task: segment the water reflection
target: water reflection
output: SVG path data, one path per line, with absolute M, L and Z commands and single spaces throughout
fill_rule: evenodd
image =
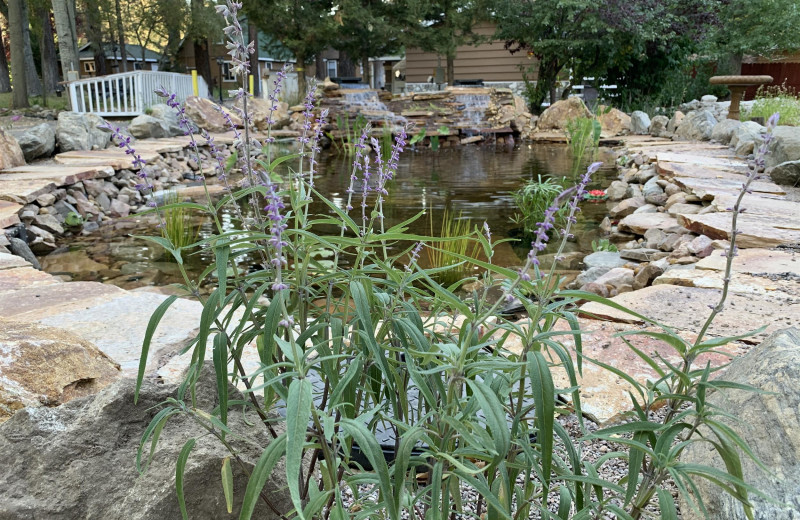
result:
M 410 150 L 402 155 L 396 177 L 389 184 L 384 206 L 387 227 L 408 219 L 422 211 L 431 211 L 434 231 L 446 207 L 453 214 L 472 219 L 473 224 L 479 226 L 485 221 L 489 224 L 494 238 L 519 237 L 512 219 L 516 211 L 512 194 L 528 180 L 538 178 L 572 176 L 572 161 L 565 145 L 522 145 L 514 149 L 468 146 L 436 152 Z M 152 221 L 137 217 L 102 228 L 91 236 L 66 239 L 62 249 L 42 260 L 45 270 L 71 280 L 98 280 L 129 288 L 147 285 L 165 285 L 179 281 L 175 267 L 157 247 L 129 235 L 156 234 Z M 352 159 L 325 154 L 320 159 L 315 186 L 341 208 L 346 205 Z M 585 203 L 579 218 L 575 242 L 568 244 L 568 251 L 591 252 L 591 240 L 596 238 L 598 224 L 607 213 L 607 205 Z M 527 252 L 529 244 L 523 240 L 502 247 L 493 261 L 502 265 L 518 265 Z M 612 153 L 602 150 L 598 159 L 606 161 L 606 167 L 597 174 L 590 189 L 599 189 L 608 185 L 614 172 Z M 185 260 L 194 272 L 200 273 L 212 260 L 206 252 L 199 252 Z M 412 224 L 409 231 L 416 234 L 430 234 L 430 223 L 427 216 Z M 233 229 L 237 224 L 232 212 L 222 212 L 221 219 L 225 229 Z M 331 214 L 332 210 L 322 203 L 312 204 L 312 212 Z M 213 232 L 211 223 L 206 221 L 201 228 L 202 236 Z M 361 195 L 357 192 L 353 205 L 358 213 Z M 251 209 L 245 205 L 243 212 L 248 215 Z

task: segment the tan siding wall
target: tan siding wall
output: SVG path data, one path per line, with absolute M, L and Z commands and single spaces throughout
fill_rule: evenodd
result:
M 483 43 L 477 46 L 459 46 L 454 64 L 455 79 L 482 79 L 486 81 L 522 81 L 520 66 L 527 67 L 536 62 L 522 51 L 513 55 L 506 50 L 502 41 L 493 41 Z M 439 60 L 436 54 L 424 52 L 416 48 L 406 48 L 406 81 L 414 83 L 427 81 L 428 77 L 433 76 Z M 474 32 L 491 37 L 495 29 L 492 25 L 483 23 L 475 27 Z M 446 58 L 441 56 L 441 67 L 446 68 Z M 531 79 L 536 79 L 534 74 Z

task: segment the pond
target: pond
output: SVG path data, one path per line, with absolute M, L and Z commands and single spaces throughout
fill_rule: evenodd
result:
M 510 237 L 519 239 L 514 243 L 501 245 L 495 253 L 494 263 L 505 266 L 521 265 L 530 247 L 530 241 L 523 238 L 513 218 L 517 212 L 512 193 L 531 179 L 569 176 L 566 184 L 571 185 L 572 161 L 567 146 L 555 144 L 521 144 L 512 149 L 468 146 L 435 152 L 409 150 L 402 154 L 396 178 L 390 183 L 384 207 L 387 227 L 405 220 L 424 210 L 431 212 L 434 234 L 438 234 L 442 215 L 446 208 L 451 214 L 470 220 L 473 226 L 480 226 L 486 220 L 495 240 Z M 131 235 L 158 235 L 151 219 L 135 216 L 104 226 L 90 235 L 63 239 L 59 249 L 42 259 L 43 269 L 66 280 L 99 281 L 130 289 L 143 286 L 163 286 L 182 281 L 177 266 L 156 246 Z M 345 206 L 352 159 L 323 152 L 315 184 L 318 190 L 341 207 Z M 591 241 L 598 237 L 598 226 L 608 212 L 606 204 L 583 203 L 575 234 L 577 238 L 566 246 L 573 261 L 592 251 Z M 613 153 L 607 149 L 599 149 L 598 158 L 606 163 L 595 176 L 589 189 L 604 189 L 616 176 Z M 211 261 L 210 255 L 202 252 L 188 257 L 187 263 L 192 271 L 199 274 Z M 431 235 L 431 219 L 425 215 L 412 225 L 409 233 Z M 311 212 L 331 213 L 325 204 L 315 203 Z M 201 236 L 212 232 L 210 222 L 199 223 Z M 233 226 L 232 211 L 221 216 L 224 223 Z M 544 255 L 555 251 L 545 250 Z

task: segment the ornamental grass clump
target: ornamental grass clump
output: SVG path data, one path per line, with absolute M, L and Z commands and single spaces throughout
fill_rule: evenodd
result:
M 275 178 L 278 159 L 245 127 L 237 139 L 236 163 L 243 176 L 219 202 L 183 203 L 193 210 L 207 212 L 217 230 L 198 243 L 213 253 L 214 261 L 197 280 L 183 272 L 186 289 L 203 303 L 197 336 L 188 348 L 192 360 L 178 396 L 165 402 L 142 437 L 138 467 L 145 469 L 157 447 L 159 434 L 173 416 L 189 416 L 231 452 L 221 461 L 221 484 L 208 482 L 208 493 L 219 493 L 243 520 L 251 518 L 259 501 L 282 519 L 486 519 L 640 517 L 651 507 L 664 518 L 676 518 L 675 503 L 665 484 L 669 478 L 685 494 L 697 478 L 711 479 L 750 510 L 748 495 L 756 491 L 742 480 L 740 456 L 754 457 L 745 443 L 718 419 L 725 413 L 705 405 L 707 391 L 733 386 L 710 378 L 713 368 L 695 364 L 699 356 L 735 338 L 704 339 L 707 327 L 690 343 L 671 329 L 588 292 L 559 290 L 554 265 L 545 273 L 539 269 L 538 255 L 552 239 L 561 255 L 598 163 L 593 163 L 573 187 L 559 192 L 533 228 L 534 239 L 524 265 L 514 270 L 491 263 L 495 243 L 488 227 L 464 231 L 463 239 L 481 250 L 483 260 L 452 250 L 448 255 L 479 268 L 481 282 L 466 301 L 455 294 L 459 283 L 446 287 L 437 281 L 436 269 L 421 268 L 418 257 L 440 238 L 408 234 L 408 225 L 422 214 L 387 228 L 381 203 L 407 141 L 405 130 L 396 136 L 387 156 L 364 128 L 355 144 L 352 174 L 346 202 L 337 203 L 318 192 L 313 183 L 323 113 L 315 115 L 312 92 L 308 97 L 301 151 L 291 158 L 296 166 L 278 182 Z M 579 302 L 594 300 L 629 313 L 657 328 L 619 334 L 659 377 L 645 386 L 620 370 L 584 354 Z M 628 423 L 591 432 L 583 421 L 579 380 L 586 362 L 615 373 L 631 385 L 634 408 Z M 230 439 L 244 433 L 229 428 L 228 415 L 250 411 L 258 415 L 252 429 L 263 433 L 262 455 L 253 468 L 244 463 Z M 231 1 L 216 8 L 229 21 L 226 31 L 237 74 L 246 79 L 248 46 L 236 22 L 239 5 Z M 680 463 L 679 454 L 692 442 L 709 442 L 725 461 L 726 471 Z M 277 512 L 265 487 L 282 459 L 292 509 Z M 217 402 L 213 409 L 200 409 L 191 397 L 203 370 L 214 370 Z M 636 349 L 630 335 L 647 335 L 672 347 L 681 361 L 675 364 Z M 183 470 L 192 458 L 195 440 L 188 438 L 176 464 L 176 494 L 184 519 L 192 515 L 192 505 L 183 498 Z M 221 206 L 243 200 L 259 213 L 240 217 L 235 229 L 223 228 L 215 217 Z M 145 375 L 148 350 L 163 315 L 176 298 L 171 296 L 156 310 L 145 334 L 136 394 Z M 626 447 L 591 461 L 584 452 L 584 440 L 601 438 Z M 516 298 L 529 318 L 516 323 L 498 315 L 499 308 Z M 603 466 L 616 458 L 628 463 L 628 474 L 620 480 L 604 477 Z M 574 412 L 584 437 L 572 437 L 555 415 Z M 232 489 L 232 464 L 250 477 L 246 489 Z M 260 270 L 242 270 L 239 260 L 247 255 L 257 257 Z M 182 248 L 158 238 L 182 266 Z M 723 293 L 708 322 L 721 310 L 730 277 L 730 264 Z M 247 369 L 243 361 L 246 354 L 258 358 L 257 368 Z M 245 399 L 231 399 L 230 383 L 243 390 Z M 324 264 L 317 260 L 322 252 L 333 252 L 334 261 Z M 196 290 L 201 282 L 212 285 L 208 297 Z M 320 202 L 326 211 L 311 213 L 311 199 Z M 247 108 L 247 95 L 243 88 L 233 93 Z M 552 372 L 563 374 L 566 387 L 557 387 Z M 668 408 L 660 418 L 649 413 L 660 405 Z M 746 191 L 758 173 L 755 169 L 742 188 Z

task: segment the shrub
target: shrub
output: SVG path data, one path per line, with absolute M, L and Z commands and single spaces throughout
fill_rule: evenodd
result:
M 800 125 L 800 101 L 793 89 L 784 85 L 766 86 L 762 86 L 758 88 L 755 100 L 751 108 L 743 111 L 743 120 L 759 117 L 766 121 L 773 113 L 781 113 L 781 123 L 785 125 L 797 126 Z
M 294 511 L 282 512 L 286 518 L 317 519 L 412 518 L 445 519 L 457 514 L 511 520 L 537 514 L 565 519 L 613 516 L 637 520 L 654 499 L 663 518 L 676 518 L 674 499 L 663 483 L 670 478 L 683 494 L 693 487 L 693 478 L 708 478 L 741 501 L 749 513 L 748 494 L 755 490 L 742 481 L 740 454 L 753 455 L 735 432 L 716 420 L 725 412 L 705 406 L 706 392 L 731 386 L 711 378 L 712 368 L 696 363 L 699 356 L 732 339 L 705 338 L 709 326 L 725 302 L 736 238 L 733 232 L 723 294 L 694 341 L 689 342 L 668 327 L 638 316 L 661 331 L 635 330 L 618 336 L 647 335 L 672 347 L 679 362 L 669 363 L 630 346 L 660 377 L 645 386 L 614 367 L 583 354 L 577 303 L 586 299 L 625 309 L 591 293 L 558 290 L 554 267 L 540 273 L 537 256 L 554 232 L 560 237 L 556 258 L 562 253 L 590 177 L 600 164 L 592 164 L 575 187 L 559 192 L 536 225 L 531 250 L 519 272 L 450 251 L 449 256 L 481 266 L 483 286 L 467 303 L 435 280 L 436 269 L 422 269 L 417 262 L 422 248 L 441 239 L 406 234 L 409 221 L 385 229 L 382 204 L 386 183 L 397 169 L 397 157 L 405 145 L 405 133 L 396 136 L 388 162 L 368 155 L 366 131 L 356 147 L 353 175 L 344 208 L 315 191 L 314 184 L 318 130 L 307 130 L 294 174 L 279 184 L 269 179 L 276 162 L 252 159 L 250 138 L 239 139 L 238 161 L 250 184 L 214 204 L 209 200 L 205 207 L 218 229 L 200 243 L 214 252 L 215 263 L 196 281 L 184 274 L 186 287 L 204 304 L 198 335 L 190 347 L 193 359 L 179 395 L 165 403 L 143 436 L 139 456 L 145 468 L 156 449 L 159 433 L 176 414 L 190 416 L 232 451 L 222 478 L 238 460 L 229 441 L 228 415 L 242 408 L 255 410 L 269 440 L 255 468 L 241 467 L 250 477 L 239 518 L 250 519 L 257 501 L 270 501 L 261 491 L 279 459 L 283 458 Z M 586 362 L 612 371 L 631 385 L 634 408 L 629 422 L 589 433 L 582 422 L 579 377 Z M 586 438 L 600 438 L 625 447 L 592 462 L 583 456 L 582 439 L 573 439 L 556 419 L 560 394 L 568 395 Z M 701 426 L 725 462 L 727 471 L 680 463 L 679 457 L 685 446 L 698 441 Z M 218 404 L 211 410 L 197 409 L 191 398 L 207 353 L 213 358 Z M 215 218 L 219 207 L 245 197 L 267 214 L 239 221 L 240 229 L 225 230 Z M 228 34 L 236 51 L 234 72 L 247 74 L 246 45 L 236 18 L 235 3 L 216 7 L 229 20 Z M 144 342 L 137 384 L 144 376 L 149 345 L 172 296 L 153 314 Z M 500 306 L 517 297 L 530 317 L 524 324 L 498 318 Z M 615 458 L 628 461 L 628 474 L 616 483 L 600 477 L 600 467 Z M 495 243 L 487 227 L 468 238 L 490 260 Z M 237 269 L 237 258 L 249 252 L 259 255 L 264 270 L 253 273 Z M 393 433 L 392 458 L 385 456 L 374 434 L 381 424 Z M 241 363 L 244 349 L 253 349 L 260 358 L 259 369 L 247 374 Z M 175 472 L 179 483 L 195 442 L 188 439 Z M 742 198 L 759 172 L 752 170 L 732 211 L 734 232 Z M 246 400 L 233 402 L 227 394 L 230 382 L 245 387 Z M 219 274 L 207 298 L 195 289 L 214 271 Z M 311 215 L 309 201 L 313 196 L 328 208 L 323 215 Z M 555 388 L 553 369 L 566 375 L 569 388 Z M 333 251 L 333 262 L 325 265 L 315 260 L 319 251 Z M 180 260 L 181 249 L 161 239 L 154 239 Z M 185 504 L 179 484 L 178 499 L 185 519 L 192 504 Z M 516 336 L 522 348 L 510 350 L 507 340 Z M 557 213 L 565 209 L 563 232 L 557 224 Z M 183 117 L 182 109 L 172 96 L 167 101 Z M 462 488 L 479 498 L 462 501 Z M 648 413 L 659 406 L 665 409 L 660 418 Z M 323 233 L 333 223 L 339 231 Z M 495 287 L 502 297 L 489 298 Z M 314 115 L 305 113 L 309 129 Z M 148 191 L 146 170 L 142 190 Z M 248 106 L 243 89 L 238 95 Z

